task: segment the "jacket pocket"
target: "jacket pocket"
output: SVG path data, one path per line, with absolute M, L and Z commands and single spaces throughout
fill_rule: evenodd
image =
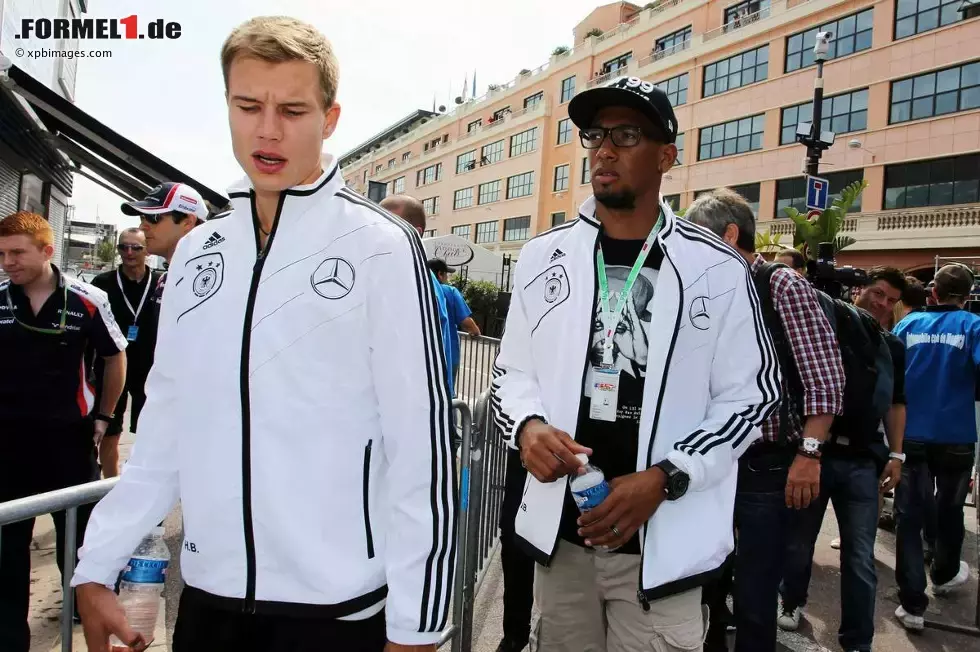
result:
M 363 512 L 365 535 L 367 551 L 367 557 L 372 560 L 375 555 L 373 537 L 370 519 L 369 501 L 370 491 L 370 464 L 373 440 L 369 440 L 365 448 L 364 454 L 363 475 Z

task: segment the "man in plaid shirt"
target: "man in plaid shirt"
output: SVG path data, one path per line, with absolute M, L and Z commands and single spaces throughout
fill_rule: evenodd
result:
M 763 315 L 772 336 L 782 372 L 783 399 L 779 409 L 762 425 L 763 439 L 753 444 L 740 460 L 735 505 L 735 523 L 738 534 L 734 567 L 735 578 L 734 595 L 737 652 L 776 649 L 776 605 L 788 535 L 790 509 L 804 509 L 821 496 L 821 444 L 827 439 L 834 416 L 842 410 L 844 373 L 837 339 L 808 281 L 788 267 L 771 265 L 755 252 L 755 218 L 746 200 L 727 188 L 702 195 L 689 208 L 685 217 L 717 234 L 746 258 L 760 295 L 768 285 L 768 296 L 760 296 Z M 706 643 L 706 652 L 727 648 L 720 632 L 713 632 Z

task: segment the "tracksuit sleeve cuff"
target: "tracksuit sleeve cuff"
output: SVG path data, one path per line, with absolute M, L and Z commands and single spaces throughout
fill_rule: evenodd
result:
M 546 417 L 539 413 L 533 413 L 522 416 L 516 423 L 506 441 L 508 447 L 515 450 L 519 450 L 518 443 L 518 436 L 526 424 L 531 420 L 536 419 L 548 424 L 548 421 Z
M 442 632 L 431 633 L 397 629 L 388 625 L 386 629 L 387 637 L 388 641 L 392 643 L 409 646 L 414 645 L 430 645 L 437 644 L 442 636 Z
M 114 590 L 119 574 L 119 569 L 111 569 L 103 567 L 96 567 L 92 564 L 83 564 L 80 562 L 70 582 L 71 587 L 75 587 L 88 583 L 99 584 Z

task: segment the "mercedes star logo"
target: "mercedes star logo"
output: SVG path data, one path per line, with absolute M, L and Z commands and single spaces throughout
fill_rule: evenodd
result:
M 315 292 L 326 299 L 333 300 L 341 299 L 349 294 L 353 287 L 355 279 L 355 273 L 351 264 L 343 258 L 333 257 L 325 259 L 316 269 L 311 276 L 311 284 Z
M 689 310 L 689 318 L 692 324 L 696 329 L 704 331 L 709 329 L 710 325 L 710 316 L 707 309 L 708 303 L 708 298 L 704 296 L 697 296 L 691 302 Z

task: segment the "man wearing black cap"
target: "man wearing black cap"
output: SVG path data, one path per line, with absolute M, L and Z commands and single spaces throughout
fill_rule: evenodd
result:
M 448 319 L 452 331 L 450 339 L 449 361 L 451 365 L 453 382 L 458 382 L 458 370 L 460 363 L 460 348 L 459 331 L 463 330 L 473 337 L 479 337 L 481 333 L 480 328 L 472 317 L 472 312 L 461 293 L 457 288 L 449 284 L 449 277 L 456 272 L 455 268 L 449 266 L 444 259 L 435 258 L 428 261 L 428 266 L 438 281 L 446 303 Z
M 701 650 L 706 625 L 701 606 L 701 586 L 715 575 L 733 548 L 733 510 L 738 457 L 762 434 L 759 428 L 779 402 L 778 366 L 744 259 L 708 231 L 676 218 L 660 194 L 662 177 L 676 161 L 677 122 L 666 95 L 649 82 L 625 76 L 572 98 L 568 111 L 590 156 L 593 194 L 580 208 L 579 218 L 540 235 L 525 245 L 516 269 L 515 289 L 494 373 L 492 415 L 511 446 L 517 448 L 530 475 L 515 523 L 515 539 L 537 562 L 534 595 L 541 614 L 537 636 L 540 651 L 616 650 Z M 582 454 L 605 474 L 609 492 L 595 487 L 572 496 L 566 479 L 582 473 Z

